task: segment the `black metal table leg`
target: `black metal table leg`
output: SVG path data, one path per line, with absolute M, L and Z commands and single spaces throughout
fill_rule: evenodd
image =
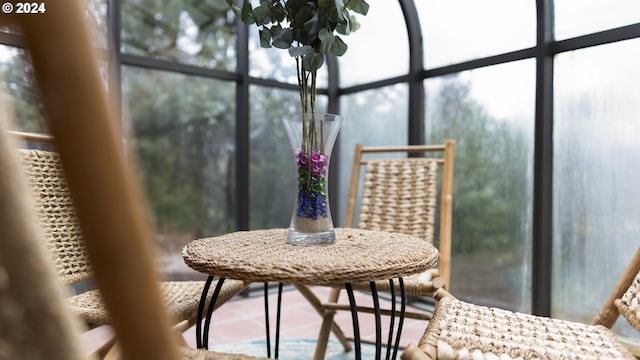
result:
M 396 359 L 397 354 L 400 343 L 401 334 L 405 316 L 406 308 L 406 298 L 403 279 L 402 278 L 398 278 L 401 300 L 401 306 L 400 315 L 396 337 L 396 340 L 394 346 L 392 359 Z
M 393 343 L 393 338 L 395 318 L 396 304 L 395 288 L 393 279 L 389 280 L 391 299 L 391 310 L 389 326 L 389 334 L 387 344 L 386 355 L 385 360 L 389 360 L 391 355 L 391 346 L 389 345 Z
M 353 327 L 354 336 L 355 352 L 355 360 L 361 360 L 361 343 L 360 336 L 358 319 L 357 310 L 356 306 L 355 299 L 352 287 L 350 283 L 346 283 L 345 288 L 347 292 L 348 297 L 351 311 Z
M 215 307 L 216 302 L 222 288 L 225 278 L 219 278 L 219 279 L 211 299 L 207 313 L 203 333 L 203 348 L 208 349 L 209 332 L 213 311 Z
M 279 352 L 280 328 L 281 310 L 283 283 L 279 283 L 278 288 L 277 302 L 276 315 L 276 328 L 274 350 L 274 358 L 278 360 Z M 271 342 L 269 309 L 268 292 L 268 283 L 264 283 L 264 295 L 265 317 L 266 342 L 267 352 L 267 357 L 271 359 Z
M 206 302 L 207 295 L 211 284 L 214 278 L 213 276 L 208 276 L 204 286 L 198 308 L 196 326 L 196 347 L 199 349 L 203 347 L 202 340 L 202 323 L 204 310 Z
M 269 315 L 268 286 L 268 282 L 264 282 L 264 295 L 265 317 L 265 323 L 266 337 L 267 357 L 271 359 L 271 347 L 270 332 Z
M 197 348 L 208 348 L 208 342 L 210 325 L 214 308 L 218 297 L 223 285 L 225 278 L 220 278 L 217 283 L 208 308 L 206 316 L 204 319 L 205 321 L 204 329 L 202 329 L 203 312 L 206 305 L 206 301 L 209 290 L 215 276 L 209 276 L 205 282 L 198 309 L 196 327 L 196 344 Z
M 381 319 L 379 299 L 375 282 L 373 281 L 369 282 L 374 307 L 375 323 L 376 340 L 375 349 L 375 359 L 381 359 L 381 348 L 382 344 L 381 325 Z
M 279 283 L 278 290 L 277 306 L 276 321 L 275 347 L 275 352 L 274 350 L 275 358 L 276 359 L 278 359 L 279 353 L 280 326 L 281 311 L 282 293 L 283 287 L 283 283 Z

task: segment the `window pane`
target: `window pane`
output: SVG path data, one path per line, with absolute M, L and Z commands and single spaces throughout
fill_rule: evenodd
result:
M 339 185 L 338 200 L 331 199 L 332 210 L 337 208 L 337 212 L 333 211 L 334 223 L 342 227 L 346 203 L 346 200 L 355 144 L 362 143 L 368 146 L 407 145 L 408 121 L 408 89 L 405 83 L 357 93 L 341 97 L 341 114 L 344 118 L 342 128 L 338 136 L 339 150 L 333 154 L 334 160 L 338 161 Z
M 409 47 L 405 20 L 398 2 L 385 0 L 368 0 L 370 7 L 367 16 L 355 14 L 357 20 L 360 24 L 360 28 L 349 35 L 341 37 L 348 46 L 347 52 L 339 58 L 340 86 L 344 87 L 407 74 L 409 62 Z
M 48 133 L 47 125 L 43 107 L 41 103 L 40 94 L 39 90 L 36 86 L 34 76 L 34 70 L 30 62 L 28 53 L 24 50 L 8 46 L 0 45 L 0 72 L 3 76 L 0 77 L 0 82 L 2 89 L 2 95 L 5 99 L 12 107 L 15 114 L 15 125 L 19 131 L 42 133 Z
M 535 76 L 535 61 L 528 60 L 469 71 L 443 78 L 428 79 L 425 83 L 427 94 L 426 143 L 442 143 L 448 138 L 456 141 L 453 199 L 452 271 L 451 288 L 456 296 L 473 302 L 521 311 L 528 311 L 530 307 L 530 263 L 531 235 L 533 139 Z
M 122 5 L 122 52 L 135 55 L 146 56 L 189 64 L 224 70 L 234 70 L 236 66 L 236 51 L 235 18 L 224 1 L 210 1 L 188 0 L 175 1 L 170 3 L 160 1 L 144 0 L 123 0 Z
M 282 121 L 283 116 L 295 114 L 300 110 L 298 92 L 257 86 L 251 86 L 250 138 L 250 229 L 285 228 L 289 226 L 293 209 L 296 192 L 296 170 L 291 146 Z M 326 98 L 318 96 L 317 112 L 326 112 Z
M 94 45 L 107 49 L 109 45 L 107 40 L 108 26 L 107 10 L 108 8 L 106 0 L 88 0 L 85 14 L 88 19 L 92 27 L 91 31 Z
M 182 246 L 196 238 L 229 232 L 235 229 L 234 204 L 235 116 L 235 87 L 231 83 L 179 74 L 128 67 L 123 67 L 123 102 L 134 136 L 133 148 L 137 151 L 142 180 L 150 201 L 158 233 L 158 245 L 164 255 L 179 256 Z
M 426 68 L 432 68 L 535 46 L 536 40 L 536 12 L 535 1 L 491 0 L 486 1 L 466 0 L 438 1 L 428 0 L 415 1 L 421 23 L 424 43 L 424 59 Z
M 636 0 L 616 0 L 614 3 L 608 0 L 563 0 L 561 1 L 554 1 L 555 38 L 560 39 L 564 39 L 640 22 L 640 3 Z
M 640 91 L 640 83 L 629 80 L 640 78 L 637 60 L 640 49 L 640 39 L 628 41 L 561 54 L 556 57 L 555 83 L 554 144 L 554 188 L 553 307 L 553 315 L 562 318 L 588 322 L 604 302 L 637 247 L 640 230 L 640 189 L 637 182 L 640 177 L 640 124 L 638 117 L 640 106 L 637 96 Z M 637 332 L 629 327 L 622 327 L 617 331 L 637 337 Z

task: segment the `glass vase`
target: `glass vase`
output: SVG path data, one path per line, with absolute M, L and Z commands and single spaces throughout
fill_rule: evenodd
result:
M 324 245 L 334 243 L 335 235 L 330 210 L 328 186 L 328 175 L 331 152 L 342 122 L 342 117 L 334 114 L 319 114 L 305 113 L 305 114 L 284 118 L 283 122 L 290 141 L 296 166 L 296 194 L 293 211 L 287 237 L 287 242 L 296 245 Z

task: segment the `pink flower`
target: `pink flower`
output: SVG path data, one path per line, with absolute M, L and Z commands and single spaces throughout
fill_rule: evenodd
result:
M 311 158 L 313 175 L 320 176 L 325 176 L 326 164 L 327 159 L 326 155 L 315 152 L 313 152 Z

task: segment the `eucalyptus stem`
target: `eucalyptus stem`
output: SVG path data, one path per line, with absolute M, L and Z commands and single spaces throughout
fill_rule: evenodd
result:
M 307 102 L 306 100 L 307 96 L 307 83 L 302 61 L 300 57 L 295 57 L 296 63 L 297 76 L 299 93 L 299 98 L 301 103 L 302 115 L 302 128 L 301 151 L 306 154 L 310 145 L 307 142 L 309 131 L 307 124 L 306 116 Z
M 306 126 L 306 131 L 303 135 L 306 147 L 305 152 L 310 154 L 313 144 L 312 139 L 314 130 L 312 121 L 308 117 L 309 114 L 308 110 L 309 106 L 308 102 L 309 94 L 308 86 L 309 80 L 308 75 L 303 69 L 303 88 L 304 86 L 303 95 L 303 100 L 304 104 L 303 109 L 303 121 Z
M 316 101 L 317 83 L 316 78 L 317 80 L 317 71 L 312 71 L 311 74 L 311 95 L 310 99 L 311 111 L 313 113 L 315 113 L 316 105 Z
M 324 147 L 325 143 L 324 138 L 324 127 L 325 121 L 323 117 L 321 120 L 320 118 L 320 145 L 321 143 L 320 153 L 325 154 L 325 150 Z
M 316 97 L 316 83 L 317 71 L 310 72 L 311 78 L 311 86 L 310 103 L 312 116 L 311 123 L 310 127 L 311 127 L 313 133 L 312 138 L 313 142 L 312 143 L 312 149 L 319 149 L 318 142 L 318 137 L 317 130 L 315 124 L 315 113 L 316 105 L 315 101 Z

